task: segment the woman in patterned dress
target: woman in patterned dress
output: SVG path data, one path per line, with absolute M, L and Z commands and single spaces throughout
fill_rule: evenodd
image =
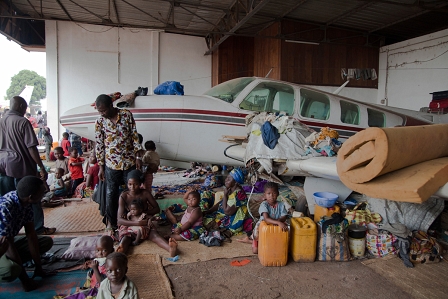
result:
M 245 192 L 240 185 L 244 183 L 244 174 L 242 170 L 238 168 L 232 170 L 225 180 L 224 198 L 217 204 L 207 211 L 203 221 L 205 227 L 212 228 L 216 226 L 220 228 L 226 228 L 231 231 L 234 236 L 244 231 L 252 231 L 252 219 L 248 216 L 247 201 L 247 197 Z

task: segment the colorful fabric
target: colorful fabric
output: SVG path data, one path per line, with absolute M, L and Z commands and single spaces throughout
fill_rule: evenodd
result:
M 199 237 L 205 230 L 204 226 L 201 224 L 202 225 L 195 226 L 180 233 L 180 236 L 187 241 L 191 241 L 199 238 Z M 182 229 L 182 227 L 181 223 L 177 223 L 172 225 L 172 232 L 174 232 L 174 229 L 178 228 Z
M 94 273 L 93 269 L 90 269 L 87 274 L 86 281 L 84 285 L 84 287 L 89 288 L 97 288 L 101 285 L 101 281 L 97 281 L 96 277 Z M 106 272 L 107 272 L 106 267 L 106 258 L 96 258 L 93 260 L 98 262 L 98 270 L 100 274 L 102 280 L 103 280 L 107 277 Z
M 12 191 L 0 197 L 0 236 L 11 237 L 15 237 L 19 232 L 24 225 L 30 222 L 33 222 L 34 220 L 32 205 L 24 205 L 20 202 L 16 191 Z
M 135 165 L 136 153 L 143 149 L 139 141 L 134 118 L 131 112 L 125 109 L 118 109 L 117 121 L 115 125 L 111 120 L 100 116 L 96 121 L 95 126 L 96 154 L 99 166 L 104 165 L 113 170 L 125 170 L 129 169 Z
M 243 171 L 239 168 L 234 168 L 230 173 L 230 174 L 235 181 L 239 184 L 243 184 L 245 180 L 245 175 Z
M 382 219 L 381 215 L 377 213 L 371 213 L 369 209 L 366 208 L 365 210 L 359 210 L 360 205 L 364 204 L 363 203 L 359 203 L 353 210 L 348 210 L 347 209 L 345 218 L 347 219 L 350 224 L 352 223 L 361 224 L 365 224 L 373 222 L 374 223 L 379 223 L 383 220 Z
M 234 234 L 238 234 L 242 232 L 244 228 L 244 232 L 248 230 L 244 225 L 245 220 L 249 218 L 248 214 L 247 203 L 247 197 L 245 192 L 241 189 L 236 189 L 233 193 L 229 195 L 227 202 L 228 206 L 233 206 L 237 207 L 237 211 L 233 215 L 229 216 L 224 213 L 224 209 L 222 207 L 222 200 L 219 204 L 218 210 L 211 214 L 205 216 L 203 220 L 205 226 L 208 226 L 214 220 L 219 227 L 228 229 Z
M 376 257 L 381 257 L 385 256 L 389 254 L 393 254 L 397 251 L 393 245 L 397 239 L 394 235 L 387 231 L 383 230 L 379 230 L 377 234 L 373 234 L 367 233 L 366 238 L 366 246 L 370 254 Z

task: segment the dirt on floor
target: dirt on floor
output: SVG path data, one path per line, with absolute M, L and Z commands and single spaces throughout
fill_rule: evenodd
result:
M 265 267 L 260 264 L 257 257 L 247 257 L 251 262 L 244 266 L 231 266 L 230 262 L 237 259 L 223 259 L 180 265 L 169 265 L 164 268 L 172 284 L 175 298 L 380 298 L 385 299 L 416 298 L 407 290 L 401 289 L 394 284 L 364 265 L 360 261 L 340 262 L 330 262 L 296 263 L 290 260 L 285 267 Z M 247 258 L 237 258 L 241 260 Z

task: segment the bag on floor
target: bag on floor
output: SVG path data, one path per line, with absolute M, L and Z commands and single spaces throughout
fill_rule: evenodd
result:
M 436 239 L 430 236 L 426 233 L 422 231 L 416 231 L 413 231 L 412 241 L 410 247 L 410 251 L 409 255 L 412 263 L 427 263 L 440 262 L 440 257 L 441 249 L 440 245 L 436 240 Z
M 394 235 L 389 232 L 385 230 L 378 230 L 378 233 L 376 234 L 367 233 L 366 238 L 366 246 L 370 254 L 376 257 L 381 257 L 385 256 L 389 254 L 395 254 L 396 250 L 393 244 L 394 244 L 397 239 Z
M 322 224 L 324 220 L 319 221 L 317 227 L 318 233 L 317 260 L 322 261 L 348 261 L 351 257 L 348 244 L 348 236 L 347 234 L 348 222 L 345 218 L 341 223 L 328 225 L 325 232 L 322 231 Z
M 360 225 L 370 223 L 379 223 L 383 220 L 382 219 L 381 215 L 377 213 L 371 213 L 369 209 L 362 210 L 358 209 L 365 203 L 361 202 L 352 209 L 354 210 L 348 210 L 347 209 L 345 218 L 348 220 L 349 224 L 355 223 Z

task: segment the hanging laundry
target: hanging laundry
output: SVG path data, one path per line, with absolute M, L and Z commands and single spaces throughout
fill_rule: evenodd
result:
M 376 72 L 374 68 L 372 68 L 371 71 L 371 80 L 376 80 L 378 78 Z

